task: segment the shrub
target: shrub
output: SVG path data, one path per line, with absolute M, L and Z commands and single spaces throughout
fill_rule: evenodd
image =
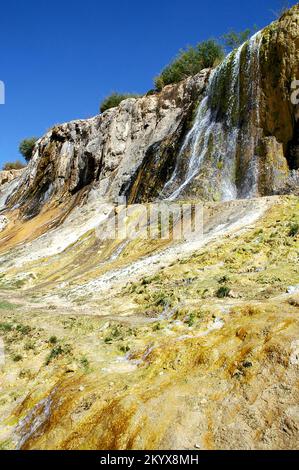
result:
M 100 105 L 100 112 L 102 113 L 109 109 L 116 107 L 123 101 L 129 98 L 137 98 L 141 95 L 126 93 L 128 94 L 120 94 L 115 92 L 105 98 Z
M 199 73 L 202 69 L 216 66 L 223 60 L 224 54 L 222 46 L 212 39 L 198 44 L 197 46 L 188 48 L 180 51 L 178 55 L 169 65 L 164 68 L 159 76 L 154 79 L 155 87 L 159 91 L 165 86 L 172 83 L 176 83 L 188 77 Z
M 56 336 L 51 336 L 49 339 L 49 343 L 53 345 L 57 344 L 58 340 Z
M 226 286 L 222 286 L 217 290 L 216 295 L 219 298 L 223 298 L 228 297 L 230 293 L 230 289 Z
M 289 236 L 292 237 L 296 237 L 298 235 L 299 231 L 299 224 L 297 223 L 293 223 L 290 225 Z
M 34 148 L 36 143 L 38 139 L 36 137 L 32 137 L 30 138 L 24 139 L 20 144 L 18 149 L 28 163 L 31 160 L 33 153 Z
M 191 313 L 189 316 L 188 321 L 188 326 L 191 327 L 194 325 L 196 317 L 195 313 Z
M 226 275 L 225 275 L 221 277 L 218 282 L 221 284 L 227 283 L 229 281 L 229 277 Z
M 224 34 L 221 38 L 223 41 L 226 48 L 230 50 L 237 48 L 247 41 L 251 34 L 251 28 L 250 30 L 249 28 L 245 30 L 240 32 L 233 31 L 235 30 L 230 30 L 228 33 Z
M 29 326 L 19 324 L 18 326 L 17 324 L 16 330 L 22 334 L 23 335 L 28 335 L 31 331 L 31 327 Z
M 26 351 L 35 350 L 35 345 L 33 341 L 27 341 L 25 344 L 24 348 Z
M 18 354 L 13 356 L 13 361 L 15 362 L 19 362 L 23 360 L 23 359 L 22 355 Z
M 13 325 L 9 323 L 0 323 L 0 331 L 7 332 L 9 332 L 13 330 Z
M 8 162 L 3 165 L 3 169 L 4 171 L 15 170 L 23 169 L 26 166 L 19 160 L 14 161 L 16 162 Z
M 54 347 L 51 351 L 46 360 L 46 365 L 49 365 L 52 360 L 57 358 L 65 353 L 64 349 L 59 345 L 59 346 Z
M 80 363 L 82 367 L 83 367 L 85 371 L 88 371 L 89 367 L 89 361 L 86 357 L 82 357 L 80 360 Z

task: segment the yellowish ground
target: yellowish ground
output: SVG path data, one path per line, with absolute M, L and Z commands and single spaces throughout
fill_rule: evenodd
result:
M 80 247 L 69 247 L 63 254 L 16 268 L 9 268 L 2 274 L 0 297 L 0 333 L 5 345 L 6 361 L 0 370 L 0 442 L 3 449 L 21 448 L 30 449 L 191 449 L 195 447 L 205 449 L 293 449 L 298 446 L 299 412 L 298 374 L 299 366 L 299 241 L 297 227 L 299 223 L 299 200 L 294 197 L 276 198 L 262 218 L 239 232 L 218 238 L 192 253 L 171 262 L 151 274 L 146 268 L 142 276 L 125 282 L 113 291 L 95 292 L 79 297 L 68 295 L 70 289 L 105 272 L 119 269 L 164 246 L 133 241 L 114 261 L 108 261 L 113 249 L 106 246 L 101 249 L 92 231 L 80 240 Z M 51 292 L 65 279 L 72 283 L 60 288 L 59 299 L 51 304 Z M 214 212 L 227 210 L 228 205 L 214 207 Z M 22 282 L 18 282 L 22 273 L 27 273 Z

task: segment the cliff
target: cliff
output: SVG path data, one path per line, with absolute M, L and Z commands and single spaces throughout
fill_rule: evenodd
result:
M 173 199 L 195 197 L 210 200 L 225 200 L 241 197 L 260 196 L 281 193 L 296 189 L 298 162 L 298 105 L 291 103 L 292 81 L 299 76 L 298 63 L 299 9 L 298 5 L 230 54 L 218 68 L 211 73 L 207 70 L 176 85 L 167 86 L 161 93 L 124 101 L 117 107 L 86 121 L 81 120 L 57 126 L 38 142 L 33 159 L 21 179 L 17 189 L 8 201 L 8 206 L 21 205 L 21 213 L 31 217 L 38 213 L 45 203 L 86 195 L 95 189 L 97 199 L 114 199 L 124 194 L 133 202 L 167 198 Z
M 137 99 L 132 98 L 122 102 L 119 107 L 111 109 L 101 115 L 86 121 L 76 121 L 58 126 L 37 142 L 34 155 L 24 174 L 16 191 L 9 201 L 9 208 L 20 203 L 23 211 L 31 216 L 37 214 L 45 202 L 64 201 L 75 196 L 83 197 L 95 188 L 98 200 L 113 199 L 125 192 L 137 170 L 150 153 L 162 146 L 166 146 L 166 142 L 173 141 L 172 153 L 169 148 L 167 162 L 160 162 L 160 166 L 154 177 L 157 183 L 156 191 L 171 172 L 169 162 L 175 160 L 175 151 L 187 130 L 197 100 L 203 94 L 210 70 L 205 70 L 198 75 L 190 78 L 180 84 L 166 87 L 160 94 L 155 94 Z

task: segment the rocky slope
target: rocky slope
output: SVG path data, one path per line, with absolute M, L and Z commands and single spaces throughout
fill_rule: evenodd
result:
M 295 449 L 298 445 L 299 422 L 298 401 L 299 274 L 298 267 L 299 239 L 299 206 L 297 197 L 275 197 L 208 205 L 205 210 L 205 233 L 192 244 L 184 242 L 132 240 L 118 251 L 113 247 L 104 247 L 91 230 L 62 253 L 30 261 L 29 253 L 19 250 L 7 256 L 0 279 L 0 330 L 5 346 L 5 364 L 1 366 L 0 425 L 1 448 L 45 449 Z M 44 248 L 51 239 L 44 238 Z
M 0 174 L 0 416 L 0 447 L 4 449 L 232 449 L 297 449 L 299 428 L 298 391 L 299 286 L 298 109 L 290 100 L 292 82 L 298 75 L 299 6 L 295 7 L 226 58 L 216 70 L 207 70 L 176 85 L 165 87 L 163 92 L 125 101 L 119 106 L 89 120 L 71 122 L 54 128 L 36 144 L 33 159 L 22 174 Z M 191 239 L 160 238 L 106 239 L 102 232 L 114 213 L 125 214 L 127 219 L 136 224 L 145 201 L 149 210 L 158 198 L 168 208 L 171 200 L 203 202 L 203 233 L 199 226 Z M 114 202 L 121 196 L 128 196 L 130 215 L 125 204 L 115 208 Z M 173 220 L 173 232 L 179 224 L 180 217 Z
M 0 182 L 1 190 L 3 190 L 3 186 L 8 183 L 20 177 L 24 170 L 22 169 L 20 170 L 14 170 L 0 171 Z

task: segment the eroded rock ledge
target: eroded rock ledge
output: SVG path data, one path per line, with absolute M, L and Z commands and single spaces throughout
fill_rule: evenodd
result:
M 210 71 L 208 69 L 178 84 L 165 87 L 161 93 L 123 101 L 119 106 L 88 120 L 78 120 L 55 127 L 38 142 L 32 159 L 21 180 L 16 192 L 9 200 L 9 206 L 21 203 L 27 215 L 35 215 L 48 200 L 61 200 L 81 192 L 87 193 L 93 188 L 97 188 L 97 197 L 110 199 L 118 196 L 125 188 L 151 148 L 159 146 L 163 141 L 175 135 L 174 141 L 178 143 L 186 132 L 195 107 L 204 90 Z M 171 171 L 171 160 L 175 161 L 175 155 L 169 155 L 168 166 L 165 170 L 165 179 Z
M 1 186 L 12 181 L 13 180 L 21 176 L 24 171 L 24 169 L 19 169 L 21 170 L 16 170 L 0 171 L 0 186 Z

